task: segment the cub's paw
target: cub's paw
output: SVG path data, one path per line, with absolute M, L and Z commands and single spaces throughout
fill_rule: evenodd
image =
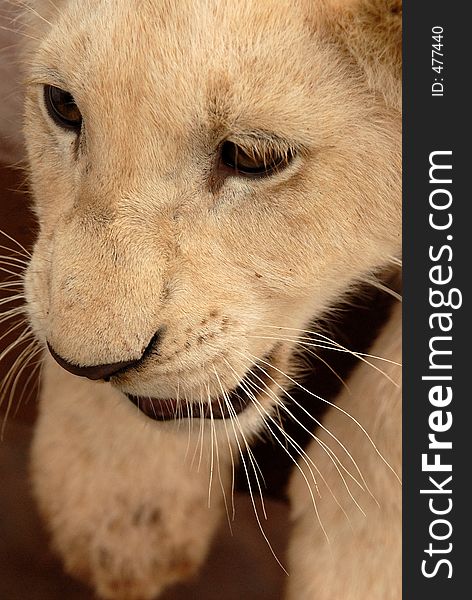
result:
M 45 382 L 31 453 L 31 478 L 38 507 L 51 534 L 53 547 L 61 557 L 68 573 L 85 581 L 93 586 L 100 598 L 112 600 L 151 600 L 169 585 L 187 578 L 196 572 L 204 559 L 223 510 L 222 498 L 212 490 L 211 508 L 208 508 L 209 471 L 204 460 L 199 471 L 187 459 L 188 437 L 170 429 L 146 427 L 120 395 L 106 386 L 78 380 L 52 365 Z M 228 483 L 231 470 L 226 468 Z
M 158 596 L 165 587 L 187 578 L 196 572 L 206 553 L 206 548 L 193 523 L 193 516 L 198 519 L 208 519 L 208 510 L 201 514 L 194 509 L 188 519 L 183 515 L 166 515 L 161 508 L 152 504 L 140 504 L 131 506 L 124 502 L 117 501 L 118 506 L 107 515 L 103 514 L 88 523 L 70 523 L 70 527 L 56 532 L 55 543 L 61 554 L 67 571 L 77 577 L 84 579 L 94 587 L 100 597 L 116 600 L 150 600 Z M 80 528 L 86 530 L 75 536 L 75 530 Z
M 215 511 L 207 508 L 206 503 L 195 500 L 184 506 L 179 498 L 169 496 L 164 504 L 151 499 L 136 502 L 123 496 L 102 495 L 94 498 L 93 503 L 77 502 L 76 507 L 64 503 L 63 510 L 47 511 L 46 520 L 52 534 L 54 548 L 60 554 L 67 572 L 91 585 L 101 598 L 112 600 L 150 600 L 155 598 L 169 585 L 187 579 L 195 573 L 206 556 L 208 546 L 217 522 Z
M 57 428 L 43 427 L 44 419 L 36 432 L 32 450 L 31 473 L 34 493 L 41 514 L 51 534 L 53 547 L 60 556 L 68 573 L 92 585 L 100 597 L 111 600 L 151 600 L 169 585 L 187 578 L 196 572 L 204 559 L 222 512 L 222 501 L 214 497 L 208 509 L 208 473 L 203 469 L 199 472 L 186 465 L 171 438 L 153 446 L 153 439 L 141 434 L 143 445 L 128 446 L 103 442 L 94 446 L 78 443 L 79 436 L 56 434 Z

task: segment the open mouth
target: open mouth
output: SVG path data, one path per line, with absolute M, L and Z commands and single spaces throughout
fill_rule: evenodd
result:
M 165 398 L 156 398 L 137 396 L 126 394 L 129 400 L 141 411 L 150 418 L 157 421 L 163 421 L 193 418 L 202 418 L 225 419 L 234 417 L 247 408 L 253 401 L 253 396 L 258 396 L 261 391 L 268 388 L 276 374 L 276 370 L 265 363 L 270 363 L 274 352 L 271 352 L 269 356 L 262 361 L 264 366 L 260 368 L 257 363 L 248 371 L 237 387 L 223 395 L 211 399 L 198 402 L 190 402 L 181 399 Z

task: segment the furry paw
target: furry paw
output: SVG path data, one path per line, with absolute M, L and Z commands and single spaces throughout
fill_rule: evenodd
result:
M 176 433 L 142 427 L 143 421 L 137 419 L 134 412 L 106 397 L 87 400 L 86 395 L 78 396 L 80 386 L 74 382 L 75 399 L 71 394 L 67 404 L 49 394 L 44 395 L 32 449 L 31 472 L 34 492 L 41 512 L 52 536 L 53 547 L 60 555 L 68 573 L 91 584 L 101 598 L 113 600 L 152 600 L 165 588 L 192 575 L 204 560 L 222 511 L 222 503 L 216 493 L 208 509 L 209 472 L 204 466 L 199 472 L 186 461 L 187 437 Z
M 206 547 L 193 524 L 193 519 L 208 520 L 208 510 L 203 514 L 197 509 L 187 516 L 177 507 L 175 513 L 167 514 L 155 503 L 142 503 L 133 505 L 122 498 L 115 497 L 100 510 L 79 522 L 70 521 L 69 526 L 62 526 L 53 532 L 55 546 L 63 557 L 66 569 L 70 574 L 80 578 L 93 586 L 100 597 L 112 600 L 150 600 L 158 596 L 163 589 L 194 574 L 206 554 Z

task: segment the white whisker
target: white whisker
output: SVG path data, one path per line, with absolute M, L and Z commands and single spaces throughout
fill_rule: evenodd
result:
M 367 438 L 377 454 L 393 474 L 401 485 L 401 480 L 398 475 L 379 450 L 373 440 L 365 429 L 355 418 L 342 408 L 331 402 L 313 393 L 291 377 L 273 365 L 262 359 L 253 356 L 254 360 L 261 362 L 272 368 L 305 392 L 339 411 L 346 416 L 357 425 Z M 334 439 L 336 440 L 356 466 L 355 461 L 342 443 L 330 432 L 320 424 L 320 426 Z M 313 419 L 312 415 L 302 406 L 275 381 L 268 375 L 276 385 L 282 389 L 291 399 L 294 402 L 309 416 Z M 356 468 L 367 490 L 370 491 L 362 475 L 357 466 Z M 371 492 L 369 492 L 372 496 L 374 498 Z M 256 364 L 259 369 L 260 367 Z
M 231 494 L 232 515 L 232 519 L 234 522 L 235 514 L 234 492 L 235 490 L 235 463 L 233 453 L 232 445 L 230 441 L 226 420 L 227 419 L 223 418 L 223 422 L 231 460 L 232 473 Z M 217 397 L 218 404 L 221 414 L 223 414 L 223 408 L 219 397 Z M 231 534 L 232 532 L 231 523 L 230 525 Z
M 8 234 L 4 231 L 0 229 L 0 234 L 4 236 L 18 246 L 25 255 L 26 256 L 31 258 L 31 253 L 17 240 Z
M 332 456 L 334 453 L 327 445 L 312 432 L 303 425 L 293 414 L 288 408 L 265 383 L 263 380 L 254 373 L 254 376 L 260 381 L 264 388 L 260 388 L 255 383 L 254 385 L 273 399 L 288 415 L 296 423 L 322 448 L 332 462 L 334 467 L 340 476 L 348 494 L 362 514 L 366 515 L 354 497 L 347 483 L 338 466 Z M 332 491 L 326 480 L 313 462 L 299 445 L 293 439 L 293 443 L 296 444 L 314 467 L 329 490 L 335 501 L 346 517 L 350 524 L 351 522 L 347 514 Z M 352 480 L 363 490 L 365 489 L 359 482 L 342 463 L 337 457 L 337 461 L 341 467 Z M 281 429 L 282 433 L 286 436 L 287 441 L 289 437 L 283 429 Z M 318 425 L 321 423 L 315 420 Z
M 27 253 L 26 251 L 18 250 L 18 249 L 3 245 L 0 244 L 0 249 L 5 250 L 9 253 L 5 255 L 1 255 L 2 257 L 7 258 L 12 258 L 11 254 L 13 253 L 22 259 L 23 259 L 25 265 L 29 264 L 28 263 L 28 261 L 31 257 L 31 254 Z
M 334 375 L 341 383 L 348 393 L 352 393 L 348 385 L 344 380 L 330 364 L 318 354 L 309 348 L 303 348 L 303 352 L 307 352 L 325 365 Z
M 336 502 L 349 521 L 350 521 L 348 516 L 334 495 L 331 489 L 315 464 L 305 452 L 302 447 L 289 436 L 257 399 L 256 395 L 242 383 L 240 383 L 241 387 L 245 390 L 269 431 L 273 433 L 271 428 L 261 411 L 262 410 L 270 421 L 274 424 L 284 437 L 297 452 L 306 465 L 313 480 L 317 494 L 321 497 L 316 478 L 309 463 L 311 463 L 331 493 Z M 310 484 L 305 474 L 293 456 L 289 451 L 280 441 L 277 436 L 274 436 L 279 445 L 289 457 L 301 474 L 308 488 L 317 518 L 328 544 L 330 543 L 329 537 L 321 520 L 315 498 Z M 225 358 L 225 361 L 236 377 L 236 381 L 238 381 L 237 374 Z
M 14 331 L 23 325 L 27 330 L 29 327 L 22 319 L 14 324 L 0 337 L 0 341 L 1 341 L 8 336 Z M 0 360 L 2 360 L 10 351 L 13 348 L 18 344 L 15 343 L 21 341 L 19 337 L 16 341 L 9 345 L 0 355 Z M 32 333 L 29 334 L 32 335 Z
M 365 357 L 381 361 L 390 364 L 401 367 L 402 365 L 399 363 L 389 359 L 369 354 L 350 350 L 338 343 L 328 339 L 324 339 L 320 342 L 315 341 L 310 337 L 287 337 L 265 336 L 257 336 L 249 335 L 246 337 L 257 339 L 268 339 L 278 341 L 282 341 L 324 349 L 335 351 L 348 353 L 361 360 Z M 362 361 L 367 364 L 389 379 L 393 384 L 398 385 L 395 381 L 392 380 L 387 374 L 371 363 L 365 360 Z M 322 334 L 315 334 L 324 337 Z
M 9 372 L 0 387 L 0 404 L 3 403 L 3 392 L 10 386 L 10 391 L 0 433 L 0 440 L 3 440 L 6 425 L 12 406 L 17 385 L 24 370 L 29 366 L 30 362 L 41 350 L 41 348 L 35 348 L 36 344 L 36 340 L 32 340 L 20 353 L 16 358 L 9 370 Z
M 208 400 L 210 407 L 210 422 L 212 430 L 211 434 L 212 452 L 211 460 L 210 479 L 209 490 L 208 507 L 210 508 L 211 479 L 213 471 L 213 443 L 215 443 L 215 447 L 217 468 L 217 473 L 223 498 L 227 520 L 230 531 L 232 536 L 232 529 L 225 489 L 222 479 L 221 474 L 219 453 L 218 442 L 214 420 L 210 394 L 208 387 L 207 392 L 208 396 Z
M 318 420 L 312 415 L 301 405 L 275 380 L 259 365 L 254 365 L 271 380 L 274 384 L 300 408 L 322 429 L 339 444 L 350 459 L 359 474 L 363 485 L 352 475 L 349 470 L 344 467 L 339 459 L 338 460 L 343 469 L 356 484 L 363 490 L 365 489 L 374 500 L 378 505 L 378 503 L 366 482 L 356 462 L 350 453 L 341 441 Z M 349 495 L 364 516 L 364 512 L 354 497 L 344 477 L 340 471 L 336 463 L 326 449 L 321 440 L 302 424 L 289 410 L 284 403 L 280 403 L 281 408 L 290 413 L 292 419 L 316 441 L 326 451 L 343 482 Z M 272 368 L 276 369 L 273 365 Z
M 211 404 L 211 400 L 209 390 L 207 387 L 207 400 L 209 405 L 210 415 L 210 467 L 209 481 L 208 500 L 208 508 L 210 508 L 210 502 L 212 482 L 213 478 L 214 460 L 214 437 L 215 433 L 214 428 L 213 413 Z
M 197 470 L 198 471 L 200 470 L 202 459 L 203 454 L 204 436 L 205 419 L 204 416 L 204 406 L 202 397 L 201 393 L 201 389 L 200 391 L 200 398 L 199 402 L 200 410 L 200 428 L 201 436 L 200 449 L 199 460 Z
M 215 369 L 215 375 L 220 386 L 225 404 L 230 415 L 232 415 L 230 422 L 233 429 L 235 438 L 248 484 L 249 493 L 256 520 L 262 535 L 275 559 L 284 572 L 288 575 L 287 571 L 278 558 L 274 551 L 261 523 L 257 509 L 246 463 L 239 441 L 238 435 L 235 428 L 235 422 L 237 423 L 242 435 L 242 430 L 237 416 L 223 387 Z M 256 471 L 254 470 L 257 482 L 258 480 Z

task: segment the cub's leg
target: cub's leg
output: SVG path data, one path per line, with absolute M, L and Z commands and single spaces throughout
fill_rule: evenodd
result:
M 290 487 L 293 527 L 289 550 L 288 599 L 293 600 L 399 600 L 401 596 L 401 486 L 397 479 L 379 456 L 364 432 L 349 417 L 332 407 L 322 424 L 346 447 L 356 462 L 362 477 L 344 450 L 324 431 L 318 428 L 317 436 L 334 451 L 342 463 L 363 487 L 364 491 L 349 477 L 340 465 L 336 468 L 331 459 L 319 444 L 313 442 L 308 449 L 309 456 L 326 480 L 330 491 L 312 466 L 321 495 L 314 494 L 319 514 L 318 520 L 305 482 L 299 472 L 295 472 Z M 350 392 L 344 391 L 336 404 L 355 418 L 369 434 L 380 452 L 396 472 L 401 473 L 401 391 L 384 376 L 366 364 L 361 364 L 349 381 Z M 389 322 L 372 349 L 372 354 L 401 363 L 401 325 L 400 308 L 396 309 Z M 400 382 L 401 371 L 399 367 L 372 359 L 372 363 L 383 370 L 396 382 Z M 301 460 L 300 465 L 309 480 L 312 475 Z M 367 486 L 378 502 L 378 506 L 367 490 Z M 346 484 L 351 489 L 352 499 L 347 491 Z M 355 506 L 356 501 L 366 516 Z M 326 532 L 325 537 L 320 521 Z
M 69 375 L 49 359 L 45 365 L 40 413 L 32 449 L 32 476 L 34 492 L 52 536 L 54 547 L 61 555 L 68 572 L 88 581 L 102 598 L 136 600 L 153 598 L 167 585 L 191 575 L 203 561 L 222 511 L 220 486 L 227 487 L 231 472 L 222 448 L 219 449 L 219 476 L 214 475 L 209 509 L 209 448 L 203 443 L 201 462 L 197 434 L 192 434 L 189 444 L 188 422 L 155 423 L 148 420 L 108 384 L 91 382 Z

